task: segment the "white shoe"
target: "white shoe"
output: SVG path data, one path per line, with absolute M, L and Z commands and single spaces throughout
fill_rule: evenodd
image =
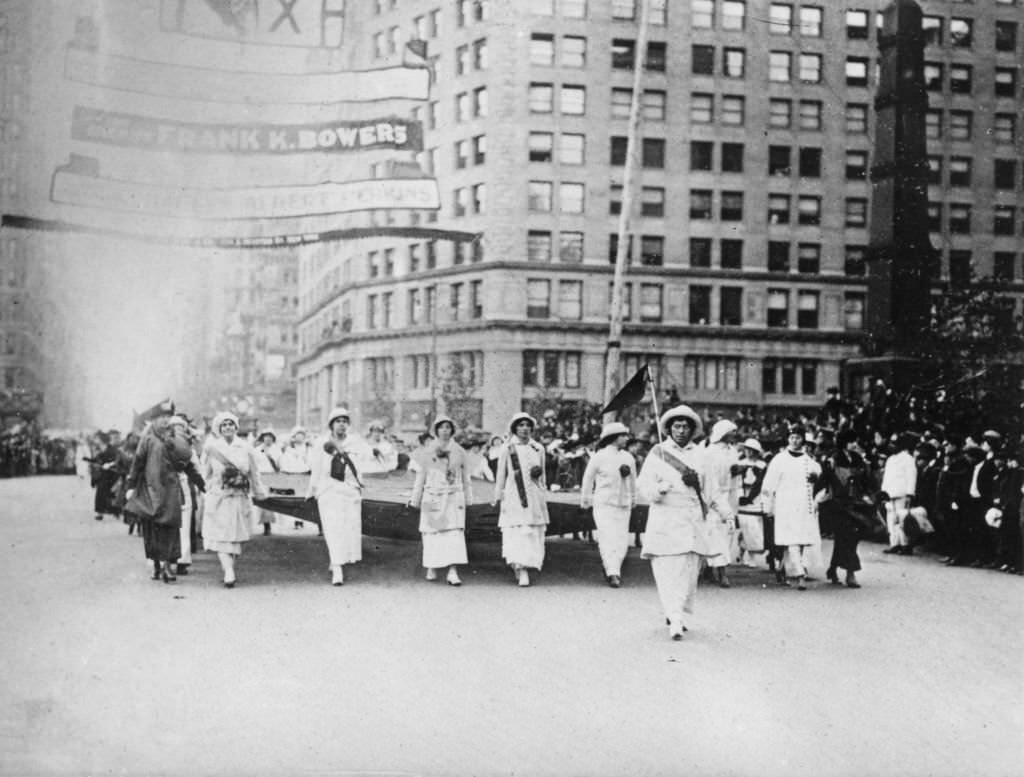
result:
M 331 582 L 333 586 L 339 586 L 343 585 L 344 581 L 343 572 L 341 566 L 332 567 L 332 580 Z
M 530 580 L 528 572 L 525 568 L 521 568 L 518 572 L 517 577 L 519 587 L 530 587 Z
M 233 570 L 229 570 L 224 573 L 223 583 L 225 587 L 230 588 L 234 587 L 236 582 L 236 578 Z
M 437 580 L 437 573 L 436 569 L 432 568 L 427 568 L 425 578 L 428 581 L 433 581 Z
M 458 574 L 456 569 L 454 567 L 449 569 L 446 580 L 449 585 L 454 586 L 460 586 L 462 582 Z

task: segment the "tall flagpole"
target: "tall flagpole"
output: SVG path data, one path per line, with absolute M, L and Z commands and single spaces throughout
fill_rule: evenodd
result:
M 617 236 L 618 240 L 612 287 L 609 336 L 606 354 L 606 364 L 604 384 L 604 399 L 607 404 L 614 394 L 621 350 L 622 324 L 622 309 L 624 278 L 628 254 L 631 211 L 633 207 L 633 192 L 637 158 L 637 135 L 640 122 L 641 90 L 647 52 L 647 35 L 650 0 L 641 0 L 641 7 L 638 36 L 634 53 L 634 72 L 622 192 L 622 198 Z M 614 414 L 608 414 L 607 420 L 614 420 Z

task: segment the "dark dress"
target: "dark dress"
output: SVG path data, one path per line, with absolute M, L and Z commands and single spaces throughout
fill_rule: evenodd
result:
M 115 503 L 116 498 L 115 487 L 121 476 L 116 468 L 118 460 L 118 452 L 116 448 L 108 446 L 98 453 L 93 462 L 93 486 L 95 487 L 94 508 L 96 515 L 113 514 L 118 514 L 119 510 Z M 102 465 L 111 465 L 105 470 Z
M 830 495 L 818 508 L 822 534 L 831 534 L 833 538 L 833 551 L 829 566 L 832 571 L 841 568 L 854 573 L 861 569 L 857 548 L 861 536 L 865 534 L 870 522 L 873 506 L 862 501 L 870 486 L 866 464 L 860 455 L 851 451 L 839 451 L 823 466 L 823 472 Z
M 180 532 L 182 507 L 184 503 L 178 472 L 173 465 L 163 442 L 150 431 L 140 441 L 128 479 L 129 485 L 136 493 L 133 499 L 128 501 L 127 508 L 138 517 L 141 525 L 146 558 L 154 561 L 175 562 L 181 555 Z

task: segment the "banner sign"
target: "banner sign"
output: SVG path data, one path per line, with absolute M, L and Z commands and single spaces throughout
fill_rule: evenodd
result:
M 423 147 L 421 122 L 391 116 L 369 121 L 287 125 L 237 124 L 209 124 L 164 120 L 79 106 L 74 107 L 71 135 L 76 140 L 157 151 L 210 154 L 285 154 L 358 152 L 379 149 L 392 149 L 419 152 Z
M 265 104 L 317 104 L 347 102 L 367 102 L 396 99 L 425 100 L 429 97 L 429 72 L 426 68 L 397 66 L 367 70 L 330 71 L 291 73 L 227 70 L 175 63 L 157 62 L 120 55 L 106 54 L 76 45 L 68 45 L 65 54 L 64 75 L 69 81 L 116 90 L 168 98 L 218 103 Z
M 161 0 L 161 24 L 164 30 L 192 36 L 244 42 L 248 44 L 337 48 L 344 40 L 344 0 Z

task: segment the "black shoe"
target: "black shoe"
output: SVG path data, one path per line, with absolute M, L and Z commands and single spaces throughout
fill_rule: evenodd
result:
M 185 564 L 178 564 L 176 568 L 176 574 L 179 576 L 187 576 L 189 573 L 189 565 Z
M 271 534 L 271 529 L 269 524 L 265 524 L 264 526 L 263 535 L 266 536 L 270 536 Z
M 608 585 L 613 588 L 621 588 L 621 578 L 617 575 L 611 575 L 607 577 Z
M 165 570 L 161 575 L 164 583 L 172 583 L 176 581 L 176 577 Z
M 827 578 L 832 584 L 836 585 L 840 584 L 836 569 L 828 569 L 827 572 Z
M 103 517 L 101 514 L 96 514 L 95 516 L 95 520 L 98 521 L 102 521 Z

